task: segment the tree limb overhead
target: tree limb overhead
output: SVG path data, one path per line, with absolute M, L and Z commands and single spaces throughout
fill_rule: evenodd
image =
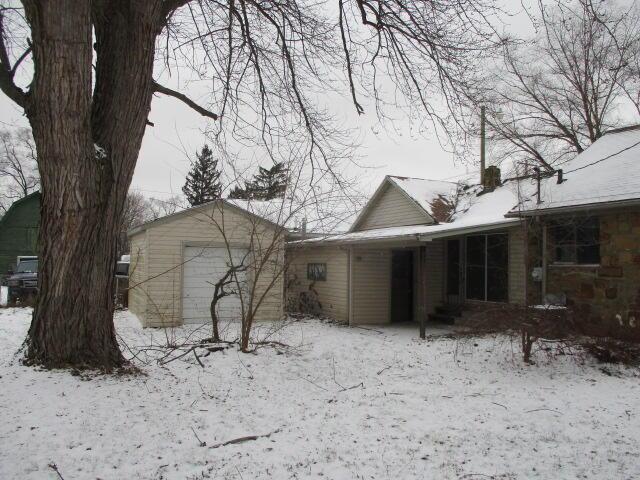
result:
M 190 99 L 185 95 L 181 93 L 168 88 L 161 85 L 154 81 L 154 91 L 166 95 L 171 96 L 181 101 L 201 115 L 215 120 L 219 119 L 218 115 L 202 107 Z

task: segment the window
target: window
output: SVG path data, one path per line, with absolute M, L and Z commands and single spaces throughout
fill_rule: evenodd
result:
M 583 219 L 560 220 L 551 225 L 551 239 L 553 243 L 554 261 L 561 264 L 599 264 L 600 258 L 599 221 L 597 217 L 588 217 Z
M 314 281 L 326 281 L 326 263 L 307 263 L 307 279 Z
M 508 234 L 499 233 L 495 234 L 486 234 L 470 235 L 466 237 L 466 299 L 499 302 L 508 302 Z

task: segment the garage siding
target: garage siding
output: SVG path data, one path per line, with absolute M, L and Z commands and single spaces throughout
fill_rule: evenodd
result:
M 144 322 L 146 314 L 147 297 L 146 292 L 146 285 L 140 282 L 147 278 L 146 273 L 146 232 L 142 232 L 135 235 L 130 238 L 130 254 L 129 283 L 130 289 L 128 293 L 128 306 L 129 310 L 136 314 L 140 320 Z
M 224 211 L 218 206 L 211 206 L 206 209 L 192 210 L 147 227 L 146 274 L 151 280 L 145 284 L 147 292 L 147 302 L 143 315 L 143 325 L 162 327 L 182 324 L 182 294 L 183 254 L 185 246 L 225 246 L 224 237 L 220 230 L 224 230 L 227 240 L 233 247 L 248 248 L 251 237 L 260 240 L 255 243 L 251 262 L 253 266 L 263 263 L 254 292 L 254 299 L 261 302 L 256 314 L 256 321 L 277 320 L 282 316 L 283 281 L 281 273 L 282 263 L 275 260 L 283 258 L 284 238 L 279 238 L 270 261 L 264 262 L 263 249 L 267 249 L 272 243 L 276 230 L 272 225 L 265 223 L 258 224 L 240 211 L 232 207 L 225 207 Z M 249 271 L 248 276 L 250 285 L 254 283 L 255 272 Z
M 366 324 L 380 324 L 389 323 L 390 308 L 391 274 L 391 249 L 353 249 L 351 261 L 353 289 L 352 296 L 352 316 L 351 325 Z
M 355 230 L 365 230 L 388 227 L 425 224 L 429 223 L 429 220 L 417 204 L 406 197 L 398 188 L 387 185 L 375 202 L 367 207 L 368 211 L 362 219 L 357 224 Z
M 287 299 L 291 311 L 299 311 L 297 300 L 302 292 L 307 292 L 312 282 L 307 279 L 307 263 L 326 263 L 327 281 L 315 281 L 313 287 L 318 295 L 323 314 L 339 322 L 348 323 L 348 252 L 346 248 L 340 247 L 309 247 L 305 248 L 297 247 L 289 250 L 287 254 L 288 269 L 287 274 Z

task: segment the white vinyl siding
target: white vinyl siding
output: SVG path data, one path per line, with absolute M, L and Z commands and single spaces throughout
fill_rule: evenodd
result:
M 182 214 L 178 214 L 148 226 L 146 232 L 132 236 L 147 235 L 146 266 L 146 276 L 148 280 L 144 285 L 147 302 L 143 313 L 136 313 L 145 326 L 161 327 L 182 324 L 182 282 L 184 267 L 183 255 L 185 246 L 201 246 L 220 247 L 225 246 L 225 238 L 220 231 L 224 231 L 228 243 L 234 248 L 249 248 L 250 239 L 260 240 L 254 242 L 250 263 L 256 268 L 260 267 L 260 272 L 254 293 L 254 302 L 261 302 L 255 317 L 257 321 L 278 319 L 282 316 L 283 290 L 283 272 L 284 239 L 282 233 L 270 224 L 256 220 L 236 208 L 227 206 L 223 209 L 217 204 L 206 208 L 191 210 Z M 261 261 L 267 256 L 262 252 L 270 246 L 275 235 L 280 235 L 275 242 L 276 249 L 270 253 L 268 262 Z M 250 284 L 253 284 L 254 272 L 251 270 L 246 274 Z M 137 294 L 130 291 L 130 297 Z
M 391 283 L 391 249 L 354 249 L 352 253 L 352 260 L 351 264 L 353 285 L 352 294 L 352 313 L 351 324 L 380 324 L 389 323 Z
M 426 213 L 421 208 L 421 207 L 411 200 L 395 186 L 387 185 L 382 191 L 379 197 L 371 204 L 367 206 L 368 210 L 364 217 L 359 220 L 356 226 L 355 230 L 365 230 L 396 226 L 401 226 L 425 224 L 433 223 Z
M 444 293 L 444 261 L 445 249 L 443 240 L 434 240 L 434 241 L 426 243 L 425 247 L 426 263 L 425 261 L 426 275 L 426 287 L 425 289 L 426 297 L 425 301 L 427 314 L 435 312 L 435 307 L 443 303 Z
M 287 257 L 288 264 L 287 279 L 287 297 L 292 309 L 297 310 L 297 300 L 302 292 L 307 292 L 311 283 L 318 295 L 323 314 L 340 322 L 348 323 L 348 252 L 346 248 L 336 247 L 296 247 L 288 250 Z M 326 281 L 319 281 L 313 282 L 307 279 L 307 267 L 308 263 L 326 263 Z
M 146 232 L 142 232 L 130 238 L 130 259 L 129 278 L 128 307 L 130 311 L 134 313 L 142 320 L 146 312 L 147 302 L 147 293 L 146 286 L 143 282 L 147 277 L 146 271 L 147 265 L 146 259 L 147 251 L 146 239 L 147 240 Z

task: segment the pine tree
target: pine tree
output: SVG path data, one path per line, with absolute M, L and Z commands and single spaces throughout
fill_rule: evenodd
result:
M 248 183 L 245 182 L 245 187 L 241 187 L 240 185 L 236 185 L 231 191 L 228 196 L 228 198 L 233 199 L 248 199 L 250 198 L 250 194 L 248 186 Z
M 256 192 L 256 196 L 263 200 L 267 200 L 284 197 L 287 185 L 287 170 L 282 162 L 274 164 L 270 169 L 259 167 L 259 172 L 254 178 L 253 184 Z
M 220 179 L 221 173 L 218 167 L 218 160 L 213 158 L 213 153 L 206 143 L 198 154 L 196 153 L 197 160 L 192 163 L 190 171 L 187 175 L 185 184 L 182 190 L 191 206 L 196 206 L 220 198 L 222 190 Z
M 229 194 L 229 198 L 236 199 L 244 199 L 267 200 L 278 198 L 283 198 L 285 194 L 288 180 L 287 175 L 287 170 L 282 162 L 274 164 L 269 170 L 260 166 L 258 172 L 251 181 L 245 182 L 244 188 L 237 184 Z

